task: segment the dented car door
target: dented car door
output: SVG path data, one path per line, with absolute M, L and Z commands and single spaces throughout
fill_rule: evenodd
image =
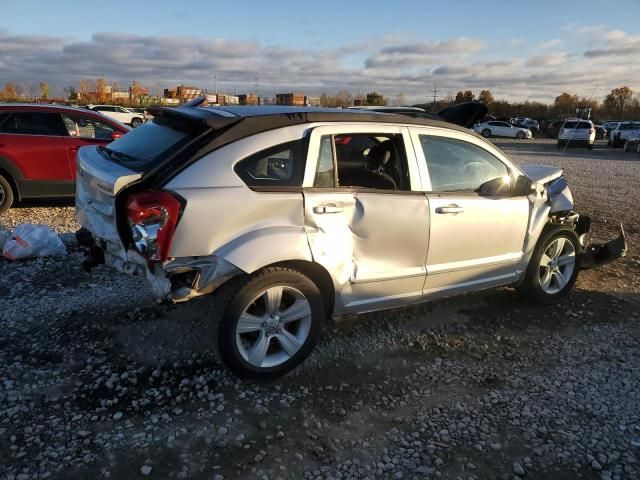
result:
M 333 275 L 336 292 L 336 313 L 345 313 L 378 309 L 388 305 L 402 304 L 420 299 L 426 271 L 425 266 L 428 243 L 428 227 L 429 211 L 426 196 L 410 187 L 419 187 L 418 174 L 415 158 L 405 127 L 372 125 L 364 126 L 317 127 L 311 132 L 304 185 L 305 213 L 305 228 L 314 260 L 324 266 Z M 406 181 L 394 188 L 389 176 L 369 164 L 376 150 L 392 148 L 388 142 L 395 143 L 396 157 L 392 160 L 404 162 L 399 168 L 406 168 Z M 351 138 L 354 144 L 358 136 L 372 139 L 373 147 L 362 150 L 362 158 L 358 158 L 360 150 L 354 148 L 350 153 L 336 145 L 336 138 L 343 142 Z

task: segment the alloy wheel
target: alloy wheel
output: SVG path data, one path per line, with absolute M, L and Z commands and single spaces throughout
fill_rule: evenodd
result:
M 0 206 L 2 206 L 6 200 L 6 193 L 3 186 L 0 183 Z
M 539 268 L 539 277 L 540 285 L 543 291 L 548 294 L 555 294 L 559 292 L 569 283 L 574 271 L 576 267 L 576 255 L 575 248 L 572 242 L 563 237 L 557 237 L 549 244 L 541 256 Z
M 277 366 L 291 359 L 302 347 L 308 338 L 312 322 L 312 316 L 311 305 L 302 292 L 290 286 L 271 286 L 259 294 L 245 307 L 236 324 L 236 345 L 242 358 L 254 367 L 265 368 Z

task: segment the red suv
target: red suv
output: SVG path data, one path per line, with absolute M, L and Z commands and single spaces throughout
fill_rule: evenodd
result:
M 88 145 L 105 145 L 129 131 L 127 126 L 100 114 L 86 110 L 68 107 L 31 104 L 0 104 L 0 213 L 8 209 L 14 201 L 29 198 L 58 197 L 73 197 L 75 181 L 76 153 L 80 147 Z

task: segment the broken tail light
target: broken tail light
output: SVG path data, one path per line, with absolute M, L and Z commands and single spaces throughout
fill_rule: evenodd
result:
M 127 199 L 126 208 L 127 219 L 132 239 L 137 250 L 150 261 L 159 262 L 165 261 L 168 257 L 172 239 L 178 222 L 182 206 L 181 201 L 169 192 L 153 190 L 149 190 L 133 194 Z

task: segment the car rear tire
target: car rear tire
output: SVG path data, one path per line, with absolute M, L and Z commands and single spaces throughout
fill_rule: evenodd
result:
M 12 206 L 14 199 L 14 195 L 12 187 L 7 178 L 0 174 L 0 215 L 7 210 Z
M 237 377 L 260 380 L 272 380 L 289 372 L 303 362 L 312 351 L 320 335 L 325 317 L 324 302 L 319 289 L 308 277 L 292 269 L 280 267 L 268 267 L 248 276 L 234 278 L 213 295 L 214 308 L 212 322 L 213 343 L 220 359 Z
M 543 231 L 534 250 L 522 282 L 517 288 L 519 293 L 526 298 L 537 303 L 546 304 L 556 303 L 567 295 L 571 290 L 576 282 L 580 267 L 579 258 L 581 251 L 581 245 L 578 237 L 574 230 L 566 226 L 549 224 Z
M 133 118 L 131 122 L 131 126 L 134 128 L 136 128 L 142 125 L 143 121 L 139 118 Z
M 488 138 L 492 137 L 491 136 L 491 130 L 489 129 L 483 129 L 481 133 L 483 137 Z
M 525 137 L 525 136 L 524 132 L 517 132 L 516 134 L 516 138 L 519 139 L 524 139 Z

